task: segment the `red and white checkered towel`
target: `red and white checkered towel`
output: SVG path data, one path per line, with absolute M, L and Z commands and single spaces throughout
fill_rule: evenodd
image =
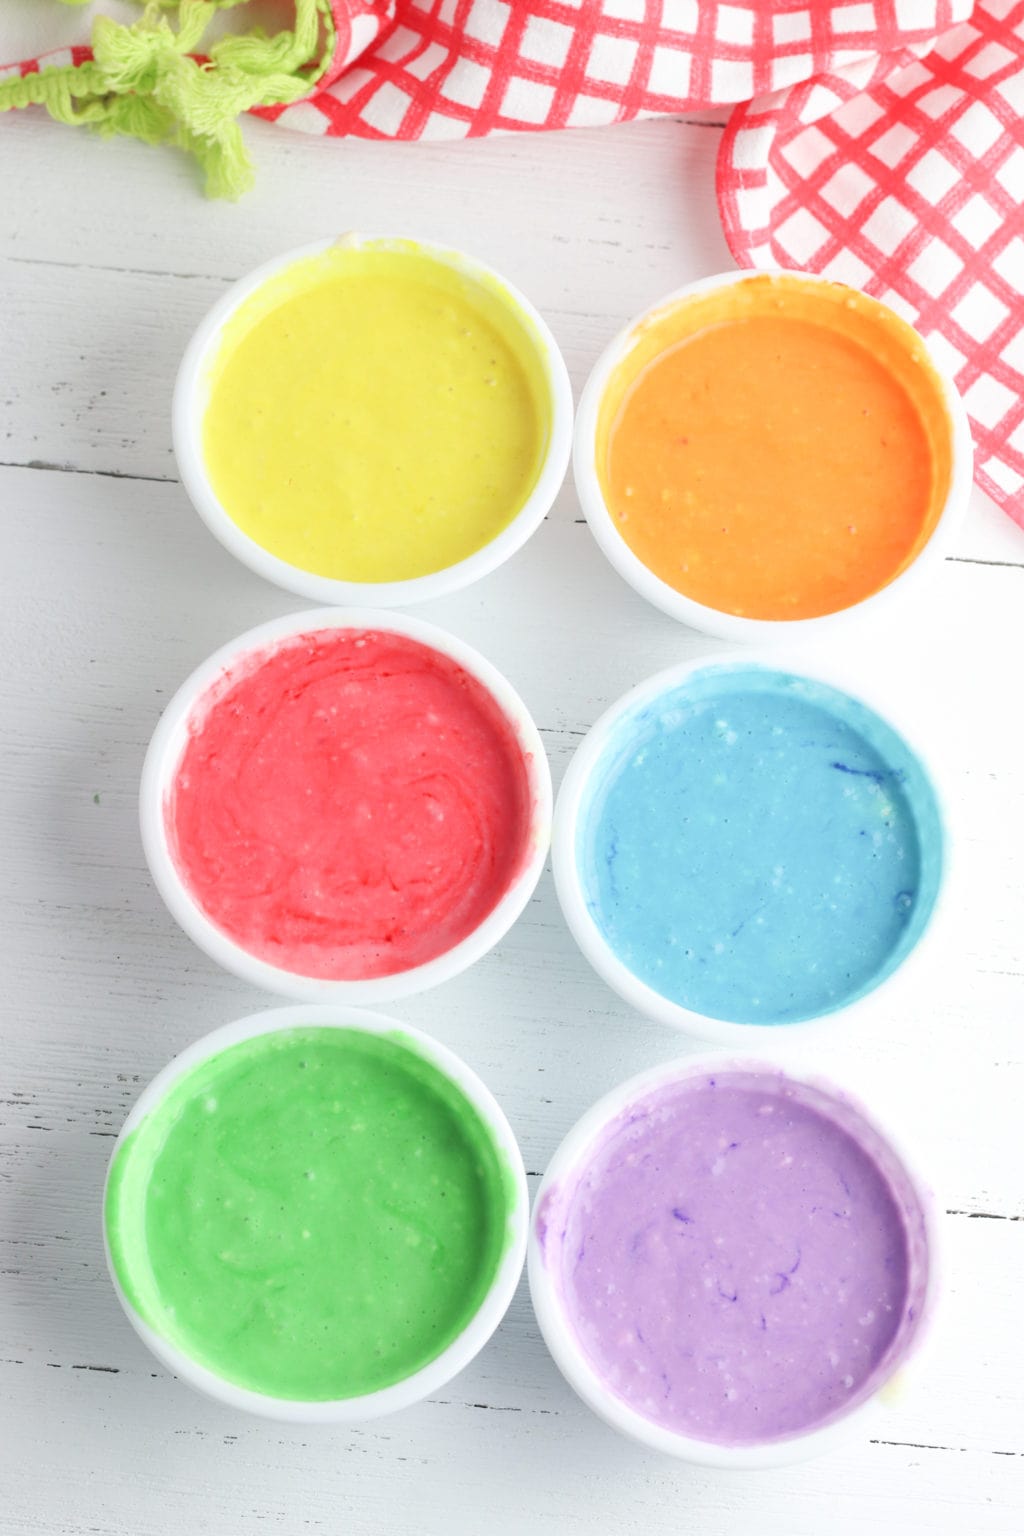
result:
M 832 73 L 736 109 L 723 142 L 717 175 L 720 209 L 729 246 L 740 265 L 794 267 L 835 276 L 887 301 L 921 330 L 958 383 L 970 416 L 977 450 L 976 477 L 983 488 L 1024 527 L 1024 0 L 979 0 L 970 20 L 945 33 L 927 56 L 872 71 L 866 78 Z
M 938 34 L 969 13 L 974 0 L 872 0 L 868 3 L 826 3 L 822 0 L 757 0 L 752 3 L 723 3 L 719 0 L 391 0 L 386 4 L 332 0 L 336 19 L 349 24 L 351 40 L 338 76 L 307 101 L 273 113 L 284 125 L 319 134 L 395 138 L 459 139 L 503 131 L 603 125 L 648 116 L 734 104 L 870 56 L 910 47 L 927 48 Z

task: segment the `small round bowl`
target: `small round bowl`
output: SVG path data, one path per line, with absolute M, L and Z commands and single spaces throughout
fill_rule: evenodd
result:
M 503 938 L 524 909 L 540 878 L 549 846 L 552 811 L 551 774 L 541 739 L 526 705 L 503 675 L 473 648 L 433 624 L 401 614 L 334 608 L 301 612 L 260 625 L 220 648 L 195 670 L 169 702 L 153 734 L 144 764 L 140 790 L 140 827 L 145 856 L 158 891 L 180 926 L 207 955 L 241 979 L 287 998 L 365 1005 L 394 1000 L 424 991 L 454 977 L 485 955 Z M 492 696 L 512 728 L 526 765 L 531 804 L 529 836 L 524 861 L 497 904 L 469 934 L 447 951 L 422 964 L 387 975 L 348 980 L 323 979 L 288 970 L 253 955 L 221 930 L 203 911 L 180 874 L 169 849 L 164 811 L 166 797 L 188 738 L 189 725 L 198 700 L 244 655 L 306 632 L 348 628 L 381 631 L 411 638 L 453 660 Z
M 733 642 L 801 643 L 884 613 L 903 600 L 947 554 L 966 513 L 972 487 L 973 449 L 969 423 L 961 398 L 936 356 L 921 337 L 916 338 L 938 381 L 949 426 L 951 472 L 947 496 L 930 536 L 903 571 L 881 588 L 849 606 L 820 616 L 795 619 L 763 619 L 730 614 L 691 598 L 667 583 L 643 562 L 622 537 L 604 496 L 595 464 L 600 407 L 610 380 L 653 322 L 685 300 L 738 284 L 770 278 L 789 278 L 834 289 L 843 287 L 826 278 L 805 272 L 740 270 L 713 276 L 679 288 L 633 319 L 612 341 L 593 368 L 579 401 L 574 438 L 573 467 L 578 497 L 594 537 L 610 563 L 638 593 L 662 611 L 698 631 Z M 872 299 L 870 303 L 889 315 L 888 307 Z
M 465 1328 L 440 1355 L 410 1376 L 386 1388 L 352 1398 L 322 1401 L 303 1401 L 270 1396 L 236 1385 L 202 1366 L 158 1334 L 139 1316 L 123 1291 L 114 1266 L 104 1220 L 104 1248 L 111 1281 L 126 1316 L 137 1334 L 164 1367 L 197 1391 L 229 1407 L 282 1422 L 305 1423 L 350 1423 L 382 1416 L 410 1406 L 444 1386 L 473 1360 L 495 1331 L 508 1309 L 523 1269 L 527 1237 L 528 1194 L 521 1153 L 505 1115 L 483 1082 L 457 1055 L 420 1030 L 381 1015 L 349 1008 L 307 1005 L 278 1008 L 254 1014 L 216 1030 L 191 1045 L 166 1065 L 141 1093 L 117 1138 L 109 1166 L 113 1167 L 119 1148 L 180 1078 L 208 1058 L 256 1036 L 303 1027 L 325 1027 L 408 1037 L 412 1047 L 457 1086 L 488 1128 L 510 1174 L 509 1213 L 510 1237 L 488 1292 Z M 106 1210 L 109 1168 L 102 1207 Z
M 951 862 L 948 822 L 931 765 L 893 722 L 887 706 L 832 664 L 826 669 L 812 667 L 781 652 L 759 653 L 739 649 L 716 653 L 659 672 L 625 694 L 598 719 L 577 748 L 562 783 L 555 810 L 552 839 L 552 867 L 559 902 L 570 931 L 592 967 L 627 1003 L 648 1017 L 710 1044 L 731 1047 L 769 1046 L 827 1029 L 846 1028 L 882 1005 L 890 1007 L 926 967 L 942 927 Z M 624 962 L 601 930 L 591 908 L 580 867 L 579 834 L 592 790 L 622 731 L 636 727 L 656 701 L 704 674 L 737 669 L 783 673 L 831 688 L 871 711 L 886 733 L 891 733 L 920 771 L 921 802 L 912 804 L 919 831 L 933 831 L 936 844 L 928 859 L 935 872 L 928 910 L 911 946 L 891 967 L 849 1000 L 795 1020 L 742 1022 L 694 1011 L 647 984 Z M 728 867 L 723 867 L 722 880 L 729 880 Z
M 536 352 L 546 384 L 550 424 L 547 444 L 534 488 L 514 518 L 484 546 L 447 568 L 408 579 L 372 582 L 346 581 L 303 569 L 275 555 L 243 531 L 217 497 L 207 472 L 202 447 L 202 425 L 210 394 L 210 376 L 224 327 L 243 303 L 272 278 L 298 262 L 340 246 L 399 248 L 411 242 L 351 234 L 295 249 L 263 265 L 233 284 L 206 315 L 188 344 L 177 375 L 172 408 L 173 445 L 181 479 L 190 500 L 215 537 L 244 564 L 269 581 L 312 602 L 377 607 L 403 606 L 429 600 L 465 587 L 494 570 L 518 551 L 541 524 L 562 485 L 571 450 L 573 411 L 572 391 L 564 360 L 549 327 L 528 299 L 487 265 L 464 254 L 429 242 L 415 241 L 415 250 L 454 270 L 492 295 L 500 293 Z
M 528 1248 L 528 1273 L 532 1303 L 543 1338 L 562 1375 L 587 1406 L 613 1428 L 648 1447 L 696 1465 L 733 1470 L 754 1470 L 794 1464 L 835 1448 L 856 1433 L 866 1433 L 895 1395 L 908 1361 L 920 1362 L 922 1347 L 931 1336 L 935 1307 L 942 1288 L 943 1262 L 933 1197 L 892 1129 L 836 1085 L 787 1066 L 784 1072 L 776 1063 L 709 1052 L 671 1061 L 620 1084 L 589 1109 L 565 1137 L 548 1165 L 533 1205 Z M 732 1444 L 692 1437 L 647 1418 L 609 1388 L 586 1354 L 567 1315 L 553 1260 L 546 1253 L 550 1233 L 557 1230 L 559 1194 L 571 1188 L 606 1129 L 627 1117 L 634 1106 L 658 1089 L 690 1078 L 732 1071 L 755 1072 L 805 1088 L 816 1098 L 825 1098 L 837 1124 L 860 1137 L 887 1181 L 905 1219 L 908 1241 L 908 1297 L 914 1296 L 906 1318 L 907 1334 L 866 1394 L 856 1398 L 849 1409 L 806 1430 L 762 1441 Z

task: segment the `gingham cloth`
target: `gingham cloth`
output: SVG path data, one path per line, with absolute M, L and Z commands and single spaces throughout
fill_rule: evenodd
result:
M 1024 0 L 980 0 L 969 21 L 944 34 L 926 58 L 906 58 L 858 82 L 834 73 L 736 109 L 722 145 L 718 170 L 718 195 L 726 239 L 741 266 L 790 266 L 834 276 L 885 300 L 922 331 L 964 396 L 976 444 L 976 479 L 987 493 L 1024 527 Z
M 394 138 L 459 139 L 503 131 L 604 125 L 647 116 L 730 105 L 883 52 L 930 44 L 941 31 L 970 12 L 972 0 L 888 0 L 834 4 L 805 0 L 727 4 L 711 0 L 415 0 L 368 5 L 356 0 L 333 0 L 336 17 L 349 16 L 353 39 L 339 77 L 307 101 L 269 113 L 284 125 L 317 134 Z

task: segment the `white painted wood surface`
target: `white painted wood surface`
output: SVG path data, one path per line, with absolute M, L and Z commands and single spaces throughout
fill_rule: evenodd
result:
M 877 1439 L 857 1438 L 832 1458 L 784 1472 L 728 1478 L 661 1461 L 614 1436 L 577 1402 L 544 1352 L 523 1287 L 504 1326 L 476 1363 L 433 1402 L 362 1430 L 316 1433 L 245 1421 L 201 1400 L 156 1368 L 122 1318 L 103 1270 L 98 1204 L 108 1149 L 139 1084 L 197 1034 L 270 1001 L 216 970 L 173 925 L 143 869 L 134 804 L 143 750 L 164 699 L 212 647 L 298 602 L 241 569 L 206 533 L 174 478 L 168 403 L 177 360 L 192 327 L 230 279 L 282 249 L 346 228 L 413 233 L 463 246 L 501 267 L 549 316 L 578 387 L 605 340 L 629 315 L 681 282 L 729 266 L 711 195 L 717 128 L 665 121 L 591 133 L 435 147 L 309 142 L 254 124 L 258 191 L 238 207 L 205 204 L 185 161 L 22 116 L 0 122 L 0 499 L 4 530 L 0 571 L 0 845 L 3 849 L 0 1119 L 0 1531 L 6 1536 L 329 1531 L 340 1536 L 680 1536 L 862 1536 L 862 1532 L 1018 1536 L 1024 1526 L 1024 971 L 1024 535 L 978 496 L 958 550 L 914 610 L 844 652 L 868 681 L 881 677 L 943 769 L 960 846 L 953 919 L 935 970 L 898 1008 L 803 1052 L 903 1119 L 947 1213 L 948 1293 L 930 1355 L 889 1408 Z M 548 877 L 501 949 L 457 982 L 392 1011 L 436 1033 L 475 1064 L 506 1107 L 535 1174 L 582 1109 L 617 1080 L 690 1045 L 633 1015 L 590 972 L 563 928 Z M 420 610 L 480 646 L 518 685 L 543 729 L 557 779 L 580 733 L 625 687 L 659 667 L 712 646 L 646 607 L 604 564 L 568 487 L 526 551 L 473 590 Z

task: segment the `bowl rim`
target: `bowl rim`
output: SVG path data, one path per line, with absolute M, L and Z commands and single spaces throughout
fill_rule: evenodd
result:
M 577 746 L 561 784 L 553 819 L 551 858 L 556 892 L 565 921 L 586 959 L 608 985 L 641 1014 L 709 1044 L 736 1049 L 798 1043 L 839 1028 L 846 1029 L 883 1005 L 890 1007 L 909 991 L 911 983 L 927 964 L 945 930 L 951 906 L 950 890 L 957 868 L 947 806 L 951 803 L 931 756 L 920 749 L 915 734 L 896 724 L 894 710 L 877 685 L 865 686 L 861 676 L 830 657 L 827 663 L 811 662 L 782 648 L 751 650 L 737 646 L 707 653 L 657 672 L 624 693 L 605 710 Z M 939 880 L 931 910 L 913 946 L 889 973 L 853 999 L 823 1013 L 789 1023 L 741 1022 L 704 1015 L 668 998 L 635 975 L 605 939 L 588 908 L 576 854 L 577 834 L 587 788 L 620 722 L 644 704 L 682 686 L 699 672 L 740 668 L 783 673 L 823 684 L 863 705 L 894 733 L 916 760 L 931 791 L 941 833 Z
M 232 283 L 207 312 L 188 342 L 177 373 L 172 402 L 172 442 L 181 481 L 191 503 L 213 535 L 234 556 L 261 577 L 313 603 L 379 607 L 402 606 L 429 600 L 465 588 L 496 569 L 527 543 L 552 506 L 564 480 L 572 448 L 573 395 L 565 360 L 547 323 L 529 299 L 494 268 L 479 259 L 443 244 L 411 237 L 351 232 L 296 247 L 267 261 Z M 412 578 L 383 582 L 351 582 L 304 570 L 277 556 L 243 531 L 217 497 L 205 467 L 201 441 L 206 372 L 215 355 L 223 328 L 242 304 L 266 282 L 289 267 L 338 247 L 414 248 L 419 252 L 507 299 L 510 310 L 522 314 L 524 332 L 535 345 L 546 383 L 551 428 L 534 487 L 515 516 L 484 546 L 448 567 Z
M 601 401 L 615 369 L 626 359 L 642 327 L 655 316 L 699 294 L 757 279 L 795 279 L 802 283 L 844 288 L 911 325 L 887 303 L 828 276 L 778 267 L 721 272 L 681 286 L 635 315 L 607 346 L 594 365 L 581 394 L 577 408 L 573 448 L 573 472 L 578 498 L 593 536 L 609 562 L 636 592 L 663 612 L 698 631 L 732 642 L 770 642 L 804 643 L 860 623 L 875 615 L 882 615 L 918 588 L 922 581 L 947 554 L 966 516 L 973 483 L 973 441 L 965 406 L 944 364 L 924 338 L 911 326 L 939 382 L 950 426 L 951 476 L 946 498 L 931 534 L 909 565 L 885 586 L 847 606 L 824 615 L 795 619 L 759 619 L 729 614 L 679 592 L 652 571 L 623 540 L 605 500 L 595 466 L 596 431 Z
M 552 814 L 552 785 L 550 768 L 540 733 L 523 699 L 499 670 L 470 645 L 436 625 L 410 615 L 385 610 L 328 608 L 299 611 L 258 625 L 218 648 L 192 671 L 167 704 L 152 735 L 144 760 L 139 793 L 139 821 L 144 855 L 158 893 L 181 928 L 211 959 L 239 978 L 285 998 L 365 1004 L 389 1002 L 425 991 L 461 973 L 499 943 L 521 914 L 537 886 L 549 849 Z M 198 700 L 234 661 L 297 635 L 328 629 L 379 630 L 412 639 L 452 660 L 485 688 L 512 728 L 525 762 L 531 799 L 530 822 L 525 860 L 496 905 L 469 934 L 448 950 L 423 964 L 385 976 L 345 980 L 305 976 L 255 956 L 217 927 L 202 910 L 178 870 L 170 853 L 164 816 L 164 797 L 180 758 L 190 718 Z
M 150 1080 L 133 1105 L 119 1133 L 108 1164 L 101 1205 L 104 1252 L 108 1273 L 121 1306 L 138 1336 L 165 1368 L 202 1394 L 232 1408 L 281 1422 L 304 1423 L 353 1423 L 398 1411 L 432 1394 L 465 1368 L 486 1344 L 506 1314 L 522 1273 L 526 1253 L 529 1195 L 521 1152 L 506 1116 L 486 1084 L 462 1058 L 430 1034 L 406 1022 L 377 1013 L 339 1005 L 291 1005 L 256 1012 L 211 1031 L 180 1051 Z M 484 1121 L 510 1171 L 512 1183 L 508 1215 L 511 1235 L 487 1293 L 463 1329 L 439 1355 L 415 1372 L 388 1387 L 355 1397 L 318 1401 L 280 1398 L 236 1385 L 200 1364 L 154 1331 L 135 1310 L 123 1290 L 110 1251 L 106 1219 L 111 1170 L 125 1139 L 163 1098 L 178 1079 L 205 1060 L 246 1040 L 298 1028 L 337 1028 L 375 1034 L 396 1034 L 424 1057 L 458 1088 Z
M 935 1314 L 944 1288 L 945 1259 L 937 1206 L 930 1184 L 922 1177 L 916 1158 L 888 1117 L 864 1106 L 859 1095 L 828 1076 L 801 1066 L 788 1057 L 784 1062 L 748 1053 L 715 1050 L 677 1057 L 622 1081 L 591 1105 L 567 1132 L 551 1158 L 533 1200 L 526 1262 L 531 1300 L 540 1331 L 559 1370 L 585 1404 L 614 1429 L 649 1448 L 699 1466 L 732 1470 L 756 1470 L 795 1464 L 835 1448 L 876 1420 L 911 1360 L 917 1368 L 933 1343 Z M 925 1241 L 925 1294 L 911 1336 L 873 1391 L 848 1411 L 815 1427 L 773 1440 L 733 1445 L 698 1439 L 649 1421 L 610 1390 L 587 1360 L 561 1305 L 554 1280 L 544 1257 L 539 1229 L 546 1195 L 562 1181 L 575 1175 L 603 1129 L 639 1099 L 667 1084 L 711 1072 L 726 1074 L 734 1070 L 751 1071 L 809 1086 L 854 1112 L 884 1143 L 902 1169 L 922 1217 Z

